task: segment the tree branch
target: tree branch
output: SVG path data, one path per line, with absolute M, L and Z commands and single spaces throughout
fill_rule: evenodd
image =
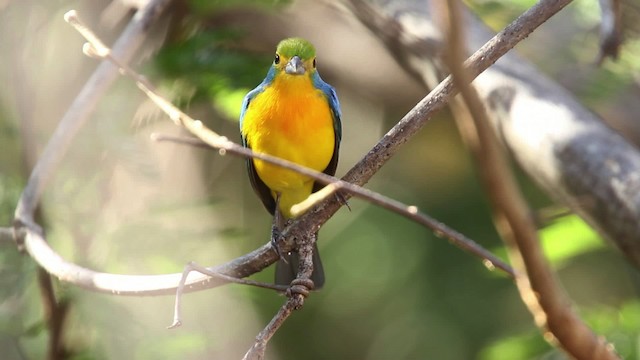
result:
M 37 270 L 37 281 L 40 291 L 45 320 L 47 324 L 49 332 L 49 336 L 47 350 L 47 359 L 54 360 L 67 359 L 69 355 L 65 346 L 63 338 L 65 321 L 69 312 L 69 303 L 63 299 L 56 299 L 52 281 L 52 276 L 40 266 Z
M 267 344 L 274 335 L 293 311 L 301 309 L 307 296 L 313 288 L 313 281 L 310 280 L 313 270 L 313 246 L 317 239 L 315 234 L 309 234 L 308 238 L 300 239 L 298 252 L 300 257 L 299 267 L 297 277 L 292 282 L 291 286 L 287 291 L 288 299 L 268 324 L 258 335 L 255 342 L 245 355 L 242 360 L 258 360 L 264 359 Z
M 256 341 L 243 357 L 243 360 L 260 360 L 264 359 L 267 344 L 277 331 L 296 308 L 296 300 L 292 298 L 289 298 L 263 330 L 256 336 Z

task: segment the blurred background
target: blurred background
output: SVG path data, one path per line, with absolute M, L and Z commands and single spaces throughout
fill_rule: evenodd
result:
M 209 266 L 237 257 L 269 241 L 271 218 L 250 188 L 243 160 L 212 151 L 150 141 L 150 133 L 185 134 L 152 106 L 129 79 L 118 79 L 74 142 L 42 200 L 41 221 L 52 247 L 68 260 L 95 270 L 123 274 L 158 274 L 180 272 L 189 260 Z M 328 283 L 288 320 L 269 345 L 268 359 L 562 359 L 564 355 L 545 343 L 510 280 L 408 220 L 354 199 L 322 228 L 319 241 Z M 179 0 L 157 24 L 133 65 L 151 79 L 185 111 L 227 137 L 239 141 L 237 120 L 242 97 L 264 78 L 279 39 L 303 35 L 316 45 L 319 73 L 337 89 L 343 112 L 343 139 L 337 176 L 346 173 L 427 91 L 400 69 L 385 48 L 336 2 L 244 0 L 229 1 Z M 81 54 L 82 38 L 62 20 L 65 12 L 73 8 L 110 45 L 120 33 L 132 14 L 118 1 L 72 1 L 0 0 L 0 155 L 0 226 L 10 226 L 17 201 L 30 169 L 56 125 L 98 63 Z M 172 319 L 173 297 L 121 297 L 95 293 L 56 282 L 56 294 L 70 304 L 63 341 L 71 359 L 240 359 L 285 299 L 269 291 L 232 285 L 185 295 L 182 328 L 166 330 Z M 597 67 L 599 10 L 595 1 L 580 1 L 569 6 L 516 48 L 521 54 L 573 92 L 585 104 L 635 144 L 640 140 L 640 88 L 639 5 L 625 2 L 626 41 L 618 60 Z M 413 204 L 505 258 L 503 247 L 492 225 L 489 208 L 468 155 L 447 112 L 440 113 L 375 176 L 367 187 L 403 202 Z M 576 217 L 569 215 L 544 223 L 540 231 L 547 254 L 582 317 L 599 333 L 611 340 L 624 359 L 640 359 L 640 274 Z M 10 245 L 0 245 L 0 355 L 3 359 L 44 359 L 48 335 L 35 276 L 36 264 Z M 501 28 L 530 6 L 534 1 L 474 0 L 466 3 L 495 30 Z M 531 206 L 541 214 L 562 211 L 515 168 Z M 253 278 L 271 282 L 273 269 L 268 269 Z

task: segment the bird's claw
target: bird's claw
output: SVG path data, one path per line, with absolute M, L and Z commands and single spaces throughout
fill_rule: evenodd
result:
M 280 259 L 284 262 L 288 264 L 288 262 L 285 255 L 280 249 L 280 244 L 282 237 L 281 231 L 275 226 L 273 226 L 272 229 L 271 239 L 270 242 L 273 249 Z
M 344 195 L 342 194 L 344 193 L 336 192 L 335 195 L 339 203 L 344 206 L 350 211 L 352 210 L 348 201 Z

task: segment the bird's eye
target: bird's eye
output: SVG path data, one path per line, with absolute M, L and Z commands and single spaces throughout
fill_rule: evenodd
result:
M 275 54 L 274 64 L 275 62 L 275 64 L 279 64 L 280 62 L 280 58 L 279 54 Z
M 316 60 L 314 57 L 313 62 L 313 67 L 316 68 Z

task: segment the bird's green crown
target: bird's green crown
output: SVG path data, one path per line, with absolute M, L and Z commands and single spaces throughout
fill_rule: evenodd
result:
M 314 47 L 311 43 L 304 39 L 295 37 L 297 38 L 290 38 L 282 40 L 278 45 L 276 51 L 279 54 L 286 57 L 286 58 L 290 58 L 297 55 L 303 60 L 307 60 L 312 59 L 316 56 L 316 52 Z

